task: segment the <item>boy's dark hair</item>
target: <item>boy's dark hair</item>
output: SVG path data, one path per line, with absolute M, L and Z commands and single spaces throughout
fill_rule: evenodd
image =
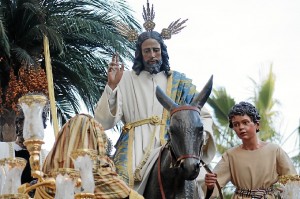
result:
M 257 110 L 253 105 L 247 102 L 243 102 L 243 101 L 233 106 L 230 111 L 228 115 L 229 123 L 229 127 L 233 129 L 232 118 L 237 115 L 243 116 L 244 115 L 248 115 L 255 124 L 259 123 L 259 122 L 261 118 L 258 111 Z M 258 129 L 257 133 L 259 131 Z

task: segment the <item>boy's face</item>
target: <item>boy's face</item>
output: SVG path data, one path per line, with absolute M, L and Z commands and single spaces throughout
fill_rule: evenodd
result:
M 250 139 L 257 136 L 256 134 L 257 130 L 259 127 L 259 123 L 254 123 L 251 118 L 247 115 L 242 115 L 244 116 L 238 115 L 234 116 L 233 116 L 232 120 L 233 128 L 237 135 L 240 139 L 245 140 Z

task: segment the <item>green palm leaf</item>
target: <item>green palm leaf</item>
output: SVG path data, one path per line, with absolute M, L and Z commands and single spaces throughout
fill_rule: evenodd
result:
M 91 114 L 93 114 L 93 109 L 103 90 L 106 83 L 107 76 L 106 71 L 107 64 L 110 60 L 112 55 L 117 51 L 120 55 L 122 60 L 132 60 L 134 45 L 130 42 L 116 30 L 114 21 L 123 21 L 138 30 L 142 29 L 132 15 L 132 11 L 125 0 L 112 1 L 100 0 L 79 0 L 75 2 L 71 0 L 55 1 L 57 0 L 34 1 L 30 0 L 16 1 L 1 0 L 0 9 L 0 55 L 6 58 L 6 62 L 0 63 L 12 68 L 17 72 L 21 65 L 35 65 L 39 62 L 44 68 L 43 47 L 43 36 L 46 35 L 49 39 L 51 59 L 55 92 L 55 97 L 57 102 L 58 112 L 62 114 L 61 117 L 67 119 L 73 115 L 81 111 L 81 100 Z M 8 82 L 7 78 L 1 78 L 1 87 L 5 90 Z M 8 69 L 4 70 L 1 66 L 1 76 L 8 77 Z

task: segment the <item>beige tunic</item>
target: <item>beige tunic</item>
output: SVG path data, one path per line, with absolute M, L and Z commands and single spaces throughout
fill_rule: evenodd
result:
M 230 181 L 238 188 L 247 189 L 252 189 L 267 188 L 271 187 L 275 183 L 276 183 L 280 175 L 297 174 L 291 160 L 284 150 L 279 146 L 272 143 L 268 143 L 263 147 L 253 151 L 249 150 L 245 150 L 238 146 L 233 148 L 229 150 L 223 154 L 222 158 L 215 168 L 214 171 L 217 175 L 220 186 L 223 187 Z M 233 197 L 234 199 L 247 198 L 252 198 L 250 197 L 242 197 L 235 195 Z M 215 188 L 213 196 L 217 195 L 217 188 Z M 268 198 L 276 198 L 273 196 L 268 196 Z

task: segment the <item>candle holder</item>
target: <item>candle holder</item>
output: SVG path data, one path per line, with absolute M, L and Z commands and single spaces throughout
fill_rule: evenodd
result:
M 279 177 L 279 183 L 284 186 L 282 187 L 283 189 L 281 193 L 280 194 L 282 198 L 300 198 L 300 176 L 298 175 L 284 175 Z
M 24 158 L 17 157 L 15 158 L 6 158 L 1 160 L 1 186 L 1 194 L 5 195 L 10 194 L 16 194 L 18 193 L 18 189 L 21 185 L 21 176 L 27 162 Z
M 30 154 L 30 164 L 32 171 L 31 175 L 35 178 L 39 178 L 43 175 L 40 171 L 40 157 L 41 147 L 44 143 L 43 138 L 44 140 L 44 128 L 42 115 L 44 108 L 48 101 L 47 97 L 42 94 L 28 94 L 21 97 L 18 101 L 21 108 L 24 114 L 24 125 L 23 130 L 24 144 L 29 152 Z
M 76 199 L 87 199 L 94 198 L 94 192 L 95 186 L 93 172 L 93 168 L 95 164 L 97 157 L 97 152 L 96 150 L 88 149 L 80 149 L 76 150 L 71 153 L 71 157 L 74 162 L 74 168 L 80 171 L 81 183 L 82 189 L 81 193 L 77 193 L 75 196 Z
M 35 139 L 24 140 L 24 145 L 25 145 L 30 155 L 29 161 L 30 163 L 31 170 L 31 174 L 34 178 L 38 178 L 44 175 L 42 173 L 40 170 L 40 155 L 42 144 L 44 144 L 44 142 L 43 140 Z
M 80 176 L 79 171 L 76 170 L 71 168 L 60 168 L 50 174 L 52 175 L 51 176 L 55 177 L 56 185 L 55 199 L 74 199 L 75 191 L 75 187 L 79 187 L 80 185 Z
M 44 138 L 44 128 L 42 114 L 45 106 L 48 101 L 47 97 L 45 95 L 41 94 L 28 94 L 19 98 L 18 102 L 22 109 L 24 114 L 24 121 L 23 134 L 24 140 L 35 139 L 39 140 L 43 140 Z

